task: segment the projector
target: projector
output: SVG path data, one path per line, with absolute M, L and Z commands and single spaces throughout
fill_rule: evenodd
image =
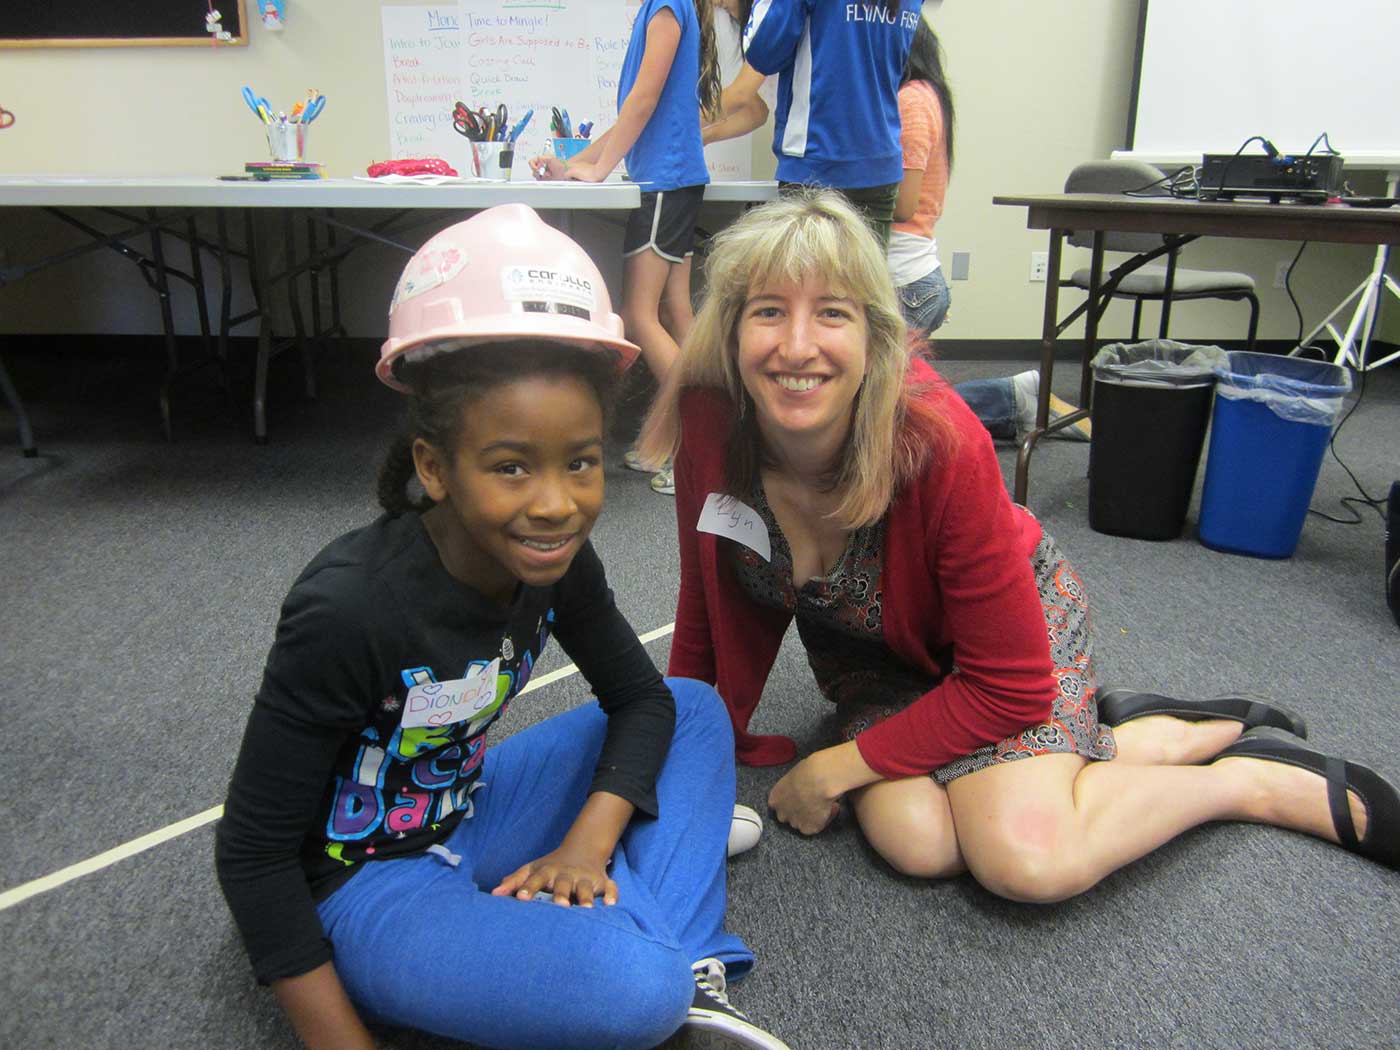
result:
M 1204 154 L 1198 181 L 1198 200 L 1230 200 L 1240 196 L 1265 197 L 1276 203 L 1285 197 L 1317 202 L 1341 195 L 1343 158 L 1335 153 L 1298 156 L 1280 153 L 1276 155 Z

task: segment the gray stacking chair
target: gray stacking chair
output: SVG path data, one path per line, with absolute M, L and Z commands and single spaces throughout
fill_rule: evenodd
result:
M 1250 303 L 1248 350 L 1254 348 L 1260 311 L 1253 278 L 1243 273 L 1178 268 L 1177 259 L 1181 245 L 1192 238 L 1176 238 L 1153 234 L 1109 231 L 1104 238 L 1104 251 L 1131 253 L 1132 257 L 1104 276 L 1101 292 L 1113 298 L 1132 299 L 1134 306 L 1131 340 L 1138 341 L 1143 301 L 1162 302 L 1158 338 L 1167 338 L 1172 303 L 1184 300 L 1212 298 Z M 1074 167 L 1065 184 L 1064 192 L 1109 194 L 1133 191 L 1166 193 L 1163 172 L 1144 162 L 1125 159 L 1087 162 Z M 1089 291 L 1091 270 L 1086 267 L 1076 271 L 1061 284 Z M 1093 247 L 1092 232 L 1070 232 L 1068 242 L 1079 247 Z M 1165 265 L 1152 265 L 1150 260 L 1165 256 Z

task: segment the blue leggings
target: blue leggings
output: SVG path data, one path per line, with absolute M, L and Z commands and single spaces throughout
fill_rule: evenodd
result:
M 673 740 L 657 784 L 659 819 L 635 818 L 614 851 L 610 873 L 620 889 L 618 904 L 587 909 L 489 895 L 504 876 L 557 847 L 586 799 L 608 720 L 595 702 L 563 713 L 507 739 L 488 751 L 472 810 L 444 845 L 462 859 L 456 867 L 434 853 L 370 864 L 318 906 L 340 979 L 366 1020 L 421 1029 L 503 1050 L 548 1047 L 554 1050 L 654 1047 L 681 1026 L 695 990 L 690 964 L 708 956 L 725 962 L 730 978 L 746 974 L 754 959 L 743 942 L 723 929 L 726 900 L 726 846 L 735 795 L 732 728 L 722 701 L 710 686 L 688 679 L 668 679 L 678 709 Z

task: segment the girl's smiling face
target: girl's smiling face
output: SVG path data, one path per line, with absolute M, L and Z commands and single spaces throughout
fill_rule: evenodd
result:
M 494 387 L 462 404 L 463 421 L 457 445 L 450 457 L 421 438 L 414 443 L 414 457 L 425 492 L 438 504 L 424 517 L 446 569 L 454 576 L 498 603 L 509 604 L 518 582 L 545 587 L 560 580 L 587 539 L 603 503 L 603 413 L 592 387 L 583 378 L 565 374 L 532 375 Z
M 801 282 L 754 288 L 740 310 L 737 332 L 740 379 L 754 404 L 761 434 L 776 450 L 801 446 L 809 456 L 822 451 L 834 457 L 849 433 L 854 404 L 866 370 L 867 325 L 863 306 L 815 275 Z

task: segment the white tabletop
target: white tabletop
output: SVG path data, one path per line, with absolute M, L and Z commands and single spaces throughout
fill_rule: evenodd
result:
M 638 208 L 641 195 L 637 185 L 621 181 L 590 184 L 574 182 L 456 182 L 439 185 L 387 184 L 364 179 L 331 178 L 316 180 L 223 181 L 213 177 L 120 177 L 47 175 L 0 175 L 0 206 L 109 207 L 266 207 L 478 209 L 517 201 L 539 209 L 597 210 L 624 210 Z M 769 200 L 777 191 L 773 182 L 712 183 L 707 189 L 707 201 L 742 202 Z
M 0 176 L 0 205 L 21 206 L 275 207 L 472 209 L 519 201 L 540 209 L 634 209 L 641 199 L 637 186 L 625 183 L 588 184 L 559 182 L 477 182 L 437 185 L 385 184 L 359 179 L 228 181 L 204 177 Z
M 752 180 L 750 181 L 717 181 L 709 183 L 706 187 L 704 200 L 708 202 L 747 203 L 758 203 L 776 198 L 778 193 L 776 181 Z

